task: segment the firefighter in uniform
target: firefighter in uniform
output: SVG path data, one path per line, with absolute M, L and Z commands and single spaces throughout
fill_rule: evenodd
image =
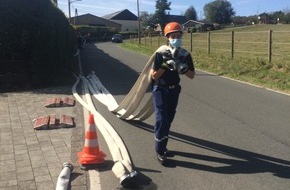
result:
M 181 25 L 176 22 L 171 22 L 166 25 L 164 29 L 164 34 L 167 39 L 167 45 L 163 45 L 156 51 L 155 58 L 151 71 L 152 83 L 152 90 L 155 115 L 154 137 L 155 141 L 155 150 L 157 154 L 157 158 L 159 162 L 163 165 L 166 163 L 167 157 L 171 155 L 171 154 L 167 148 L 168 137 L 170 128 L 175 115 L 179 97 L 179 94 L 181 90 L 181 86 L 179 85 L 180 79 L 180 75 L 184 75 L 191 79 L 193 79 L 195 75 L 195 70 L 192 58 L 190 53 L 186 50 L 181 47 L 182 29 Z

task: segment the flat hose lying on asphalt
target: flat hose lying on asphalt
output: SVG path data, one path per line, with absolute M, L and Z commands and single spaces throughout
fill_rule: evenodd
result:
M 77 77 L 77 81 L 73 86 L 73 94 L 76 99 L 79 102 L 94 115 L 96 125 L 102 134 L 110 150 L 113 160 L 115 163 L 112 169 L 117 178 L 119 178 L 122 185 L 126 184 L 130 178 L 134 177 L 138 173 L 133 170 L 133 164 L 131 160 L 130 156 L 125 145 L 122 140 L 118 134 L 110 124 L 99 114 L 95 108 L 91 98 L 90 90 L 93 95 L 96 99 L 102 103 L 107 106 L 110 111 L 116 114 L 119 118 L 127 120 L 144 120 L 148 118 L 154 112 L 153 108 L 152 95 L 150 97 L 141 109 L 140 111 L 133 115 L 139 106 L 148 88 L 151 81 L 151 73 L 150 73 L 154 59 L 155 59 L 155 52 L 147 62 L 143 70 L 135 83 L 127 95 L 119 105 L 114 98 L 95 75 L 94 73 L 88 76 L 88 80 L 83 76 Z M 84 85 L 85 95 L 87 102 L 86 102 L 76 93 L 76 88 L 80 81 L 80 79 L 82 80 Z M 168 46 L 162 46 L 156 51 L 160 52 L 164 51 Z
M 112 169 L 116 177 L 120 179 L 120 182 L 123 186 L 131 178 L 135 176 L 137 173 L 133 168 L 133 164 L 131 160 L 130 156 L 124 143 L 118 134 L 106 119 L 96 110 L 92 101 L 91 96 L 89 92 L 87 82 L 83 83 L 86 102 L 79 95 L 76 90 L 76 88 L 80 81 L 80 78 L 82 78 L 82 81 L 86 81 L 84 77 L 80 75 L 76 81 L 72 88 L 72 92 L 77 101 L 84 107 L 90 111 L 94 116 L 94 120 L 97 127 L 101 133 L 105 140 L 108 146 L 113 159 L 115 163 Z
M 156 52 L 164 52 L 169 46 L 164 45 L 157 49 L 152 55 L 147 62 L 140 75 L 129 92 L 125 97 L 122 102 L 118 105 L 114 98 L 107 89 L 103 86 L 101 82 L 94 72 L 87 77 L 89 81 L 89 85 L 90 90 L 96 99 L 102 103 L 107 106 L 110 111 L 116 114 L 119 118 L 127 120 L 144 120 L 151 116 L 154 111 L 153 107 L 152 94 L 144 105 L 139 112 L 135 113 L 141 102 L 151 82 L 151 74 L 150 72 L 155 58 Z
M 115 109 L 119 108 L 119 106 L 114 98 L 109 92 L 102 84 L 98 78 L 93 74 L 91 74 L 87 77 L 90 84 L 89 83 L 89 88 L 93 96 L 100 102 L 107 106 L 109 110 L 110 111 L 114 112 Z M 150 96 L 146 103 L 144 105 L 140 110 L 140 111 L 133 115 L 129 115 L 126 119 L 127 120 L 144 120 L 148 118 L 154 112 L 152 102 L 152 96 Z M 122 115 L 127 111 L 124 109 L 119 110 L 121 111 L 115 112 L 119 118 L 121 114 Z M 137 110 L 132 110 L 135 111 Z
M 67 190 L 69 185 L 70 177 L 71 173 L 73 170 L 73 165 L 68 162 L 66 162 L 63 164 L 63 168 L 60 174 L 59 175 L 56 186 L 56 190 Z

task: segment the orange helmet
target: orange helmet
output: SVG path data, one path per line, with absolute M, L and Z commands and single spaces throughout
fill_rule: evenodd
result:
M 182 28 L 180 24 L 176 22 L 171 22 L 167 24 L 164 29 L 164 35 L 167 36 L 167 34 L 174 32 L 181 32 L 182 34 Z

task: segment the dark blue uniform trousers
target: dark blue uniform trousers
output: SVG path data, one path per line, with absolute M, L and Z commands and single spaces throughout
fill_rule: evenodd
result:
M 175 88 L 170 89 L 167 87 L 153 86 L 152 92 L 153 94 L 153 100 L 155 112 L 155 116 L 156 122 L 154 127 L 155 149 L 157 153 L 163 155 L 167 145 L 169 132 L 170 128 L 176 112 L 176 108 L 178 103 L 179 96 L 181 89 L 180 85 L 176 85 Z

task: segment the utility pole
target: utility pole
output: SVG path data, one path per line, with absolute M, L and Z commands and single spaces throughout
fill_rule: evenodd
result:
M 72 3 L 78 1 L 82 1 L 80 0 L 68 0 L 68 5 L 69 19 L 70 24 L 71 22 L 71 5 Z
M 141 38 L 140 29 L 141 31 L 140 22 L 140 18 L 139 5 L 139 0 L 137 0 L 137 7 L 138 21 L 138 34 L 139 44 L 141 44 Z
M 71 3 L 71 0 L 68 0 L 68 8 L 69 12 L 68 10 L 69 14 L 69 24 L 71 21 L 71 5 L 70 7 Z
M 78 16 L 78 12 L 76 8 L 75 10 L 75 14 L 74 21 L 74 25 L 76 25 L 76 20 Z

